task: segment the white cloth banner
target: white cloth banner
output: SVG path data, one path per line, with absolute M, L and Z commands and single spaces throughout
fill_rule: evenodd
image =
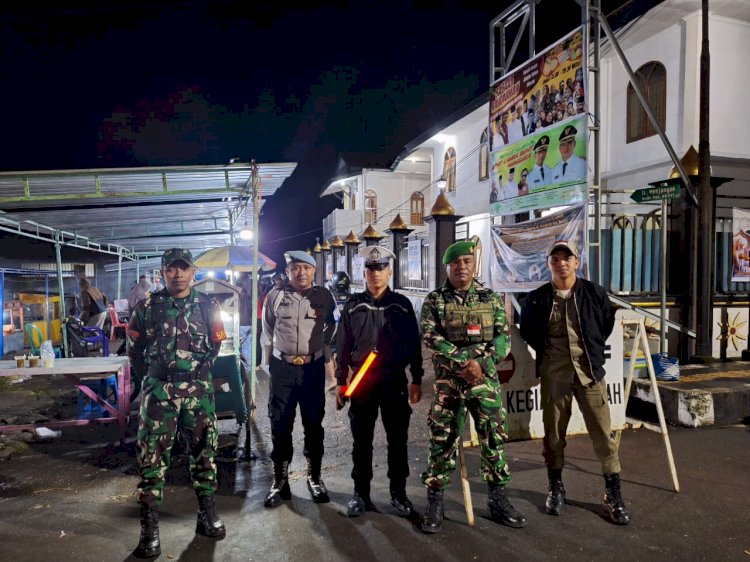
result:
M 494 259 L 490 259 L 490 286 L 496 292 L 528 292 L 549 281 L 551 276 L 546 264 L 547 252 L 555 241 L 566 240 L 575 245 L 581 257 L 578 273 L 580 277 L 588 277 L 586 238 L 586 206 L 580 205 L 557 212 L 538 219 L 515 224 L 494 226 L 491 229 L 491 239 Z

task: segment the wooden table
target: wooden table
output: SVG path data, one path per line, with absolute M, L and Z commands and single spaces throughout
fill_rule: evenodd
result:
M 56 359 L 53 367 L 18 368 L 15 361 L 0 361 L 0 377 L 11 376 L 50 376 L 61 375 L 94 401 L 105 409 L 110 416 L 92 419 L 85 419 L 50 421 L 33 424 L 11 425 L 0 425 L 0 433 L 27 430 L 42 426 L 47 427 L 64 427 L 86 425 L 93 422 L 103 423 L 118 422 L 121 445 L 125 443 L 125 433 L 130 406 L 130 394 L 131 390 L 130 365 L 127 357 L 116 356 L 114 357 L 95 357 Z M 117 404 L 113 405 L 102 398 L 81 381 L 91 379 L 99 379 L 107 377 L 113 374 L 117 374 Z

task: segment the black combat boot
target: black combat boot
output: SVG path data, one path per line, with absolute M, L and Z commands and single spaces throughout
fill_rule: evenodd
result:
M 140 504 L 140 516 L 141 530 L 139 543 L 134 553 L 137 558 L 153 558 L 160 555 L 161 552 L 160 547 L 158 511 L 149 507 L 144 504 Z
M 405 490 L 391 490 L 391 505 L 395 510 L 397 515 L 401 517 L 408 517 L 412 515 L 413 511 L 413 505 L 406 493 Z
M 513 528 L 521 528 L 526 526 L 527 522 L 524 516 L 513 507 L 508 498 L 504 486 L 493 484 L 489 484 L 488 506 L 493 520 Z
M 307 486 L 315 503 L 328 503 L 330 500 L 327 489 L 321 478 L 321 460 L 313 460 L 309 458 L 307 460 L 308 467 L 307 474 Z
M 288 470 L 289 464 L 287 460 L 281 463 L 274 463 L 274 482 L 269 493 L 264 502 L 264 507 L 276 507 L 280 504 L 282 500 L 291 500 L 291 492 L 288 480 Z
M 620 525 L 628 525 L 630 521 L 631 517 L 630 513 L 623 501 L 621 494 L 619 473 L 612 473 L 608 474 L 604 474 L 605 484 L 606 488 L 604 498 L 604 505 L 610 519 L 614 523 Z
M 444 515 L 444 495 L 442 489 L 438 489 L 428 488 L 427 493 L 428 504 L 421 527 L 421 530 L 425 533 L 431 534 L 435 533 L 440 529 Z
M 346 515 L 349 517 L 357 517 L 368 511 L 373 512 L 378 512 L 377 508 L 371 500 L 369 494 L 362 494 L 356 491 L 355 491 L 352 497 L 347 504 L 347 510 Z
M 547 514 L 550 515 L 558 516 L 562 514 L 565 502 L 565 489 L 562 480 L 562 469 L 548 469 L 549 490 L 545 504 Z
M 216 512 L 215 507 L 215 495 L 198 496 L 199 508 L 197 514 L 196 533 L 203 535 L 210 538 L 224 538 L 226 534 L 225 525 Z

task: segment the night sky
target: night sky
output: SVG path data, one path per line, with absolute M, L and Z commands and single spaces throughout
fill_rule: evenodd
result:
M 234 155 L 259 162 L 294 161 L 300 165 L 285 187 L 263 208 L 261 249 L 275 259 L 286 249 L 312 246 L 322 220 L 339 202 L 333 197 L 318 199 L 342 152 L 369 153 L 380 165 L 388 165 L 408 142 L 485 91 L 489 85 L 489 21 L 511 2 L 431 2 L 377 1 L 308 3 L 262 3 L 221 0 L 189 2 L 111 2 L 5 2 L 0 11 L 0 91 L 4 142 L 0 157 L 0 170 L 27 170 L 172 165 L 225 164 Z M 580 9 L 573 0 L 546 0 L 538 10 L 538 35 L 548 44 L 575 27 Z M 606 9 L 623 2 L 605 2 Z

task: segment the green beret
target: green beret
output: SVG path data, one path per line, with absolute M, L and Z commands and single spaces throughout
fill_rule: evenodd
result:
M 463 240 L 455 243 L 449 246 L 446 250 L 443 257 L 442 263 L 447 265 L 459 258 L 459 257 L 467 255 L 474 255 L 475 249 L 475 242 L 471 240 Z

